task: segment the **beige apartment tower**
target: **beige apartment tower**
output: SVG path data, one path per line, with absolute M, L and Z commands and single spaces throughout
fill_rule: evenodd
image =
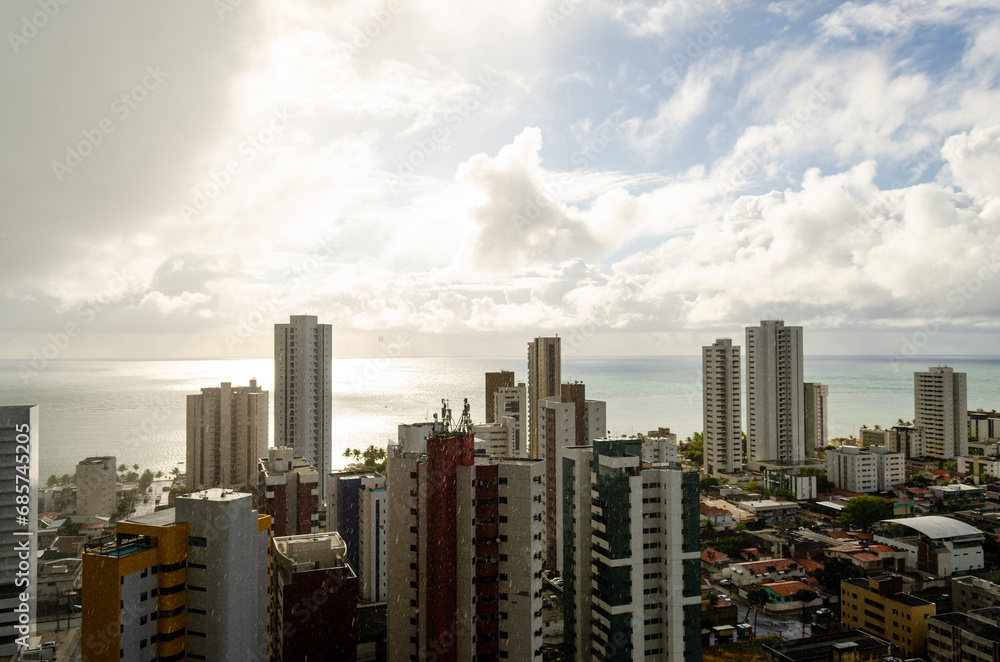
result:
M 706 474 L 713 475 L 742 472 L 743 468 L 741 405 L 742 393 L 740 379 L 741 373 L 740 348 L 733 345 L 731 339 L 717 339 L 713 345 L 702 347 L 703 387 L 703 418 L 704 470 Z
M 804 384 L 804 398 L 805 418 L 804 422 L 805 434 L 805 452 L 807 457 L 816 457 L 816 451 L 825 448 L 828 437 L 827 419 L 829 387 L 820 383 L 813 382 Z
M 216 487 L 241 488 L 257 485 L 257 460 L 267 454 L 268 438 L 268 393 L 258 386 L 255 379 L 251 379 L 248 387 L 232 387 L 231 382 L 223 382 L 219 388 L 203 388 L 200 394 L 187 396 L 187 445 L 186 452 L 187 486 L 191 491 Z
M 91 516 L 110 517 L 115 511 L 117 503 L 116 498 L 116 485 L 117 481 L 116 466 L 116 456 L 103 456 L 101 457 L 88 457 L 77 464 L 76 471 L 77 501 L 76 513 L 81 516 Z
M 915 426 L 923 429 L 924 450 L 928 457 L 947 459 L 968 455 L 968 419 L 966 373 L 955 373 L 951 367 L 930 367 L 928 372 L 914 372 Z
M 509 387 L 514 387 L 514 371 L 500 371 L 498 372 L 489 372 L 485 373 L 485 422 L 488 424 L 500 421 L 496 418 L 495 403 L 495 396 L 497 391 L 502 388 Z
M 528 343 L 528 442 L 529 440 L 528 453 L 530 457 L 540 458 L 538 446 L 539 413 L 540 401 L 544 398 L 558 397 L 560 393 L 561 373 L 561 341 L 559 337 L 540 337 Z

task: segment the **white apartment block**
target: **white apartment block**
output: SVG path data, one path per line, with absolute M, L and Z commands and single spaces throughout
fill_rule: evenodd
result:
M 700 526 L 697 473 L 682 471 L 678 465 L 642 466 L 640 440 L 631 438 L 595 440 L 593 448 L 568 448 L 563 463 L 566 511 L 563 518 L 565 552 L 564 581 L 565 660 L 615 659 L 695 662 L 701 656 Z
M 703 440 L 705 473 L 713 475 L 742 472 L 743 468 L 741 401 L 742 396 L 740 350 L 730 339 L 717 339 L 713 345 L 702 347 L 703 393 Z
M 526 428 L 527 420 L 527 388 L 523 382 L 515 386 L 498 388 L 494 395 L 495 408 L 494 413 L 495 421 L 506 425 L 508 437 L 507 442 L 507 457 L 527 457 L 528 443 Z
M 801 464 L 805 457 L 803 357 L 802 327 L 786 327 L 782 321 L 761 321 L 760 327 L 746 327 L 747 377 L 747 436 L 749 461 Z
M 496 459 L 473 455 L 473 435 L 440 431 L 426 440 L 426 453 L 405 452 L 400 446 L 390 447 L 388 463 L 389 525 L 392 532 L 388 547 L 388 658 L 394 660 L 449 658 L 461 660 L 542 660 L 542 605 L 543 519 L 544 463 L 537 459 Z
M 826 452 L 826 469 L 828 478 L 842 489 L 862 493 L 871 493 L 889 491 L 896 485 L 905 482 L 905 456 L 901 453 L 893 453 L 883 446 L 877 446 L 865 449 L 855 446 L 843 446 L 838 449 Z
M 679 462 L 679 450 L 676 434 L 668 433 L 667 436 L 654 437 L 648 436 L 643 439 L 642 448 L 642 458 L 643 462 L 668 464 L 675 464 Z
M 812 457 L 816 455 L 816 451 L 825 448 L 828 438 L 828 408 L 829 386 L 819 383 L 813 382 L 803 384 L 804 391 L 803 402 L 805 412 L 804 416 L 805 444 L 807 456 Z
M 561 378 L 561 339 L 557 337 L 540 337 L 528 343 L 528 385 L 527 389 L 528 403 L 528 456 L 535 458 L 540 457 L 538 443 L 539 411 L 541 399 L 560 396 Z
M 363 476 L 359 490 L 358 534 L 359 542 L 359 560 L 357 569 L 359 596 L 362 600 L 373 602 L 382 602 L 387 599 L 388 577 L 388 492 L 385 476 Z
M 315 316 L 299 315 L 291 316 L 289 324 L 274 324 L 274 339 L 275 394 L 274 399 L 275 434 L 274 447 L 293 446 L 297 455 L 303 457 L 317 470 L 321 479 L 321 493 L 325 492 L 325 479 L 331 469 L 332 413 L 332 324 L 318 324 Z
M 186 472 L 188 489 L 197 490 L 216 487 L 243 488 L 257 484 L 258 460 L 267 454 L 268 442 L 268 393 L 260 388 L 252 378 L 248 387 L 235 387 L 229 382 L 222 382 L 220 387 L 202 388 L 200 394 L 187 395 Z
M 539 458 L 545 460 L 546 474 L 545 511 L 546 515 L 546 567 L 550 569 L 562 568 L 562 529 L 558 524 L 562 518 L 562 502 L 558 495 L 562 494 L 562 474 L 558 469 L 561 465 L 564 451 L 568 447 L 589 445 L 592 440 L 606 437 L 606 402 L 585 399 L 585 389 L 583 384 L 562 384 L 560 397 L 546 398 L 540 402 L 538 436 Z
M 914 372 L 915 426 L 923 428 L 926 455 L 934 458 L 947 459 L 968 454 L 968 437 L 969 431 L 967 401 L 966 373 L 955 373 L 951 367 L 930 367 L 928 372 Z
M 178 496 L 175 502 L 175 521 L 187 523 L 188 544 L 186 570 L 186 645 L 187 659 L 229 662 L 264 659 L 268 646 L 268 609 L 270 518 L 253 509 L 251 494 L 216 489 Z
M 117 469 L 116 456 L 103 456 L 101 457 L 88 457 L 77 464 L 76 471 L 77 500 L 76 513 L 81 516 L 94 516 L 109 517 L 115 512 L 117 504 Z

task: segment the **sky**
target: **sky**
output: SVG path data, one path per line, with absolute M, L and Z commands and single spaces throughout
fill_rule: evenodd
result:
M 1000 16 L 995 2 L 970 0 L 845 2 L 714 0 L 516 0 L 460 3 L 441 0 L 177 0 L 173 2 L 18 0 L 0 8 L 4 152 L 0 170 L 0 359 L 270 357 L 273 324 L 306 313 L 334 326 L 336 356 L 523 356 L 530 337 L 560 334 L 566 351 L 586 355 L 691 355 L 719 336 L 742 340 L 744 327 L 769 318 L 804 327 L 806 354 L 996 355 L 1000 315 Z

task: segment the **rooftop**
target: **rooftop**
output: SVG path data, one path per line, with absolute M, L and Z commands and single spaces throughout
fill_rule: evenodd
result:
M 933 616 L 929 618 L 945 624 L 949 626 L 958 627 L 979 637 L 996 642 L 1000 642 L 1000 627 L 986 622 L 973 617 L 974 614 L 988 610 L 974 610 L 968 614 L 960 612 L 954 612 Z
M 811 587 L 801 581 L 794 580 L 773 582 L 760 585 L 782 597 L 790 597 L 801 590 L 814 591 Z
M 884 522 L 896 524 L 913 529 L 921 534 L 933 539 L 941 539 L 964 536 L 977 535 L 983 535 L 979 529 L 952 518 L 941 516 L 924 516 L 917 517 L 881 520 Z
M 861 652 L 883 649 L 887 655 L 890 649 L 890 643 L 859 630 L 851 630 L 844 632 L 838 632 L 774 643 L 765 645 L 764 648 L 772 653 L 775 659 L 791 662 L 807 662 L 813 660 L 828 660 L 832 649 L 837 648 L 842 650 L 848 648 Z

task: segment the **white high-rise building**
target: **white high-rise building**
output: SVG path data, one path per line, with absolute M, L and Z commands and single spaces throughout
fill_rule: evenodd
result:
M 529 437 L 528 456 L 535 458 L 540 457 L 538 445 L 539 410 L 541 400 L 545 398 L 558 397 L 560 393 L 561 379 L 561 341 L 559 337 L 540 337 L 528 343 L 528 433 Z
M 705 474 L 713 475 L 742 472 L 743 468 L 741 405 L 741 368 L 739 347 L 733 345 L 731 339 L 717 339 L 713 345 L 702 347 L 703 387 L 703 461 Z
M 696 662 L 701 656 L 700 512 L 698 498 L 699 474 L 682 471 L 678 464 L 642 464 L 642 441 L 632 438 L 594 440 L 594 446 L 566 448 L 563 464 L 566 510 L 563 514 L 564 542 L 564 659 L 580 662 L 587 660 L 648 660 L 656 662 Z
M 103 456 L 101 457 L 88 457 L 77 464 L 76 471 L 77 500 L 76 513 L 82 516 L 94 516 L 109 517 L 115 512 L 117 504 L 116 496 L 117 482 L 116 456 Z
M 274 398 L 275 433 L 274 447 L 293 446 L 296 455 L 304 458 L 318 471 L 321 481 L 320 492 L 325 494 L 325 479 L 331 469 L 332 415 L 332 326 L 328 324 L 317 324 L 317 316 L 300 315 L 291 317 L 289 324 L 276 324 L 274 334 L 275 393 Z
M 747 435 L 749 461 L 754 462 L 769 462 L 785 464 L 799 464 L 804 462 L 805 452 L 802 327 L 786 327 L 783 321 L 762 321 L 759 327 L 746 327 L 747 377 Z
M 4 524 L 0 530 L 0 656 L 13 656 L 17 651 L 19 641 L 27 648 L 28 638 L 35 635 L 37 583 L 37 509 L 39 446 L 38 426 L 39 415 L 37 406 L 0 406 L 0 521 Z
M 955 373 L 951 367 L 930 367 L 928 372 L 914 372 L 915 425 L 923 429 L 923 438 L 926 455 L 934 458 L 947 459 L 968 455 L 968 420 L 966 373 Z
M 494 420 L 506 426 L 508 436 L 507 447 L 508 457 L 528 457 L 528 441 L 526 432 L 527 416 L 527 386 L 520 382 L 517 386 L 501 387 L 496 390 L 494 400 Z
M 557 524 L 561 521 L 562 501 L 558 497 L 562 492 L 562 459 L 564 448 L 590 445 L 592 440 L 606 437 L 606 402 L 586 399 L 584 383 L 568 383 L 562 385 L 559 396 L 545 398 L 540 402 L 539 413 L 538 440 L 539 458 L 545 461 L 546 482 L 545 501 L 546 523 L 546 568 L 559 569 L 562 563 L 562 528 Z
M 806 455 L 813 458 L 817 451 L 825 448 L 828 437 L 827 419 L 829 386 L 816 382 L 804 383 L 804 396 L 805 418 L 804 422 Z
M 892 452 L 885 446 L 875 446 L 868 448 L 861 448 L 857 446 L 843 446 L 838 449 L 826 451 L 826 468 L 827 476 L 838 488 L 861 493 L 889 492 L 894 486 L 905 482 L 905 457 L 902 453 Z
M 252 509 L 252 494 L 214 488 L 179 496 L 175 501 L 175 521 L 187 523 L 186 598 L 186 651 L 188 659 L 215 660 L 222 662 L 240 662 L 265 658 L 268 647 L 268 609 L 270 517 Z

